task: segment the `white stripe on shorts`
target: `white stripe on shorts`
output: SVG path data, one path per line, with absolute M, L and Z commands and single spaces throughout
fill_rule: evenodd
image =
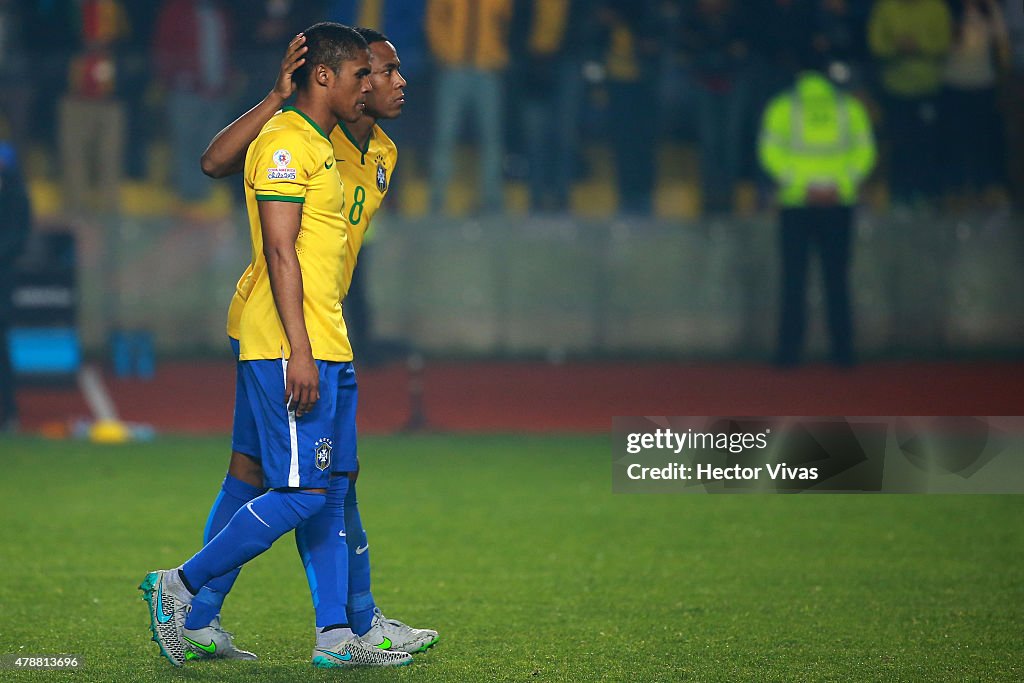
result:
M 289 426 L 290 454 L 290 464 L 288 482 L 288 487 L 298 488 L 300 485 L 299 462 L 297 440 L 297 432 L 295 412 L 290 406 L 286 406 Z M 287 367 L 288 361 L 282 356 L 282 369 L 286 390 L 287 388 Z

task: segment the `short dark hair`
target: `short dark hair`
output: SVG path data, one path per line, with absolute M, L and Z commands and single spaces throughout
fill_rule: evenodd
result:
M 313 71 L 316 65 L 322 64 L 337 73 L 342 63 L 356 58 L 358 52 L 368 50 L 367 41 L 353 28 L 334 22 L 320 22 L 306 29 L 304 33 L 308 50 L 305 56 L 305 61 L 293 74 L 292 79 L 298 88 L 303 89 L 309 85 Z
M 390 42 L 386 35 L 374 29 L 365 27 L 355 27 L 355 31 L 365 40 L 368 45 L 378 42 Z

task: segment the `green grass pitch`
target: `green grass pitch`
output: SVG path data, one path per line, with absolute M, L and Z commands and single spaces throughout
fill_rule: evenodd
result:
M 117 447 L 26 439 L 0 441 L 0 507 L 0 654 L 78 654 L 86 667 L 76 673 L 0 671 L 0 680 L 151 681 L 486 681 L 1021 681 L 1024 669 L 1024 496 L 822 495 L 621 496 L 611 494 L 609 440 L 602 437 L 424 436 L 362 438 L 361 506 L 371 545 L 375 596 L 387 615 L 441 631 L 441 644 L 402 670 L 316 671 L 309 666 L 314 618 L 302 569 L 290 535 L 246 568 L 224 608 L 224 623 L 241 646 L 258 652 L 260 662 L 193 663 L 174 671 L 149 640 L 146 610 L 136 586 L 147 570 L 175 565 L 197 551 L 205 517 L 227 463 L 228 439 L 162 438 L 152 443 Z

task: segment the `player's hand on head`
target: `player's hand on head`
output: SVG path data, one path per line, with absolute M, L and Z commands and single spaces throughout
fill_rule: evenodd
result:
M 296 419 L 310 412 L 319 398 L 319 373 L 315 362 L 310 355 L 293 354 L 288 363 L 286 375 L 285 402 L 289 410 L 294 410 Z
M 304 55 L 308 49 L 305 44 L 306 37 L 300 33 L 294 37 L 287 47 L 275 85 L 274 90 L 282 99 L 286 99 L 294 93 L 295 86 L 291 76 L 305 61 Z

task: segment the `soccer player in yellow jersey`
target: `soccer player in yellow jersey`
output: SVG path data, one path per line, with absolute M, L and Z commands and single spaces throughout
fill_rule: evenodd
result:
M 340 303 L 346 274 L 344 265 L 349 226 L 344 217 L 345 196 L 329 134 L 339 120 L 355 123 L 361 116 L 371 86 L 368 45 L 357 32 L 341 24 L 321 23 L 306 30 L 307 60 L 294 74 L 297 91 L 296 103 L 269 119 L 247 150 L 244 179 L 252 242 L 252 262 L 237 286 L 236 297 L 246 300 L 238 324 L 240 397 L 236 412 L 248 412 L 249 440 L 257 444 L 266 492 L 249 500 L 197 554 L 175 569 L 149 572 L 140 587 L 148 604 L 153 635 L 163 655 L 176 665 L 183 665 L 191 648 L 215 653 L 218 642 L 195 640 L 184 622 L 198 590 L 267 550 L 277 538 L 294 529 L 309 581 L 319 631 L 311 662 L 320 667 L 367 665 L 395 666 L 411 663 L 411 655 L 387 651 L 356 637 L 348 627 L 345 608 L 348 573 L 343 507 L 350 481 L 347 475 L 356 469 L 355 438 L 356 383 Z
M 397 157 L 397 148 L 375 121 L 398 117 L 403 106 L 405 85 L 395 47 L 379 31 L 356 29 L 369 45 L 372 89 L 367 95 L 363 117 L 354 122 L 341 120 L 329 135 L 334 152 L 336 171 L 343 183 L 345 196 L 344 216 L 349 226 L 344 258 L 341 299 L 347 292 L 366 231 L 389 188 Z M 438 642 L 437 631 L 413 628 L 398 621 L 385 618 L 375 604 L 370 589 L 370 567 L 368 546 L 359 513 L 355 488 L 358 462 L 343 504 L 349 568 L 346 605 L 349 628 L 365 640 L 383 648 L 409 653 L 424 650 Z M 300 34 L 288 46 L 274 90 L 260 103 L 215 136 L 202 159 L 202 170 L 213 177 L 223 177 L 241 171 L 245 151 L 265 124 L 293 93 L 292 72 L 306 62 L 305 36 Z M 262 491 L 264 475 L 258 443 L 250 436 L 254 432 L 251 417 L 243 409 L 235 412 L 230 468 L 208 518 L 205 536 L 214 536 L 233 513 Z M 234 572 L 209 583 L 199 593 L 188 616 L 186 635 L 196 643 L 218 642 L 215 653 L 190 644 L 190 657 L 203 658 L 220 657 L 249 658 L 254 656 L 236 648 L 219 623 L 220 608 L 238 573 Z M 229 311 L 228 333 L 235 345 L 241 320 L 250 315 L 248 300 L 239 289 Z M 239 383 L 237 393 L 244 394 L 244 387 Z

